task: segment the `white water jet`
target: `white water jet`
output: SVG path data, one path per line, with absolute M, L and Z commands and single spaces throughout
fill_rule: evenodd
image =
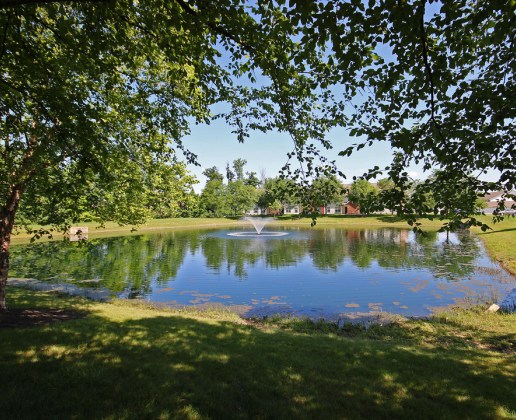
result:
M 241 218 L 251 223 L 255 229 L 255 232 L 236 232 L 228 233 L 229 236 L 242 237 L 275 237 L 284 236 L 288 235 L 288 232 L 272 232 L 268 231 L 262 233 L 263 228 L 273 219 L 269 218 L 247 217 Z
M 260 235 L 262 231 L 266 224 L 270 223 L 270 219 L 266 218 L 248 217 L 244 217 L 243 220 L 245 220 L 251 223 L 255 229 L 257 234 Z

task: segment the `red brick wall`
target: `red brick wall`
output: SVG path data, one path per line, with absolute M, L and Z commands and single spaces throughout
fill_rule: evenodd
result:
M 345 213 L 346 214 L 351 215 L 355 215 L 360 214 L 359 206 L 353 203 L 349 202 L 348 202 L 345 207 L 346 208 Z

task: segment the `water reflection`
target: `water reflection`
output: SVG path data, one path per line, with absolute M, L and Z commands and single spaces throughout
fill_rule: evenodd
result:
M 76 244 L 46 243 L 12 247 L 12 277 L 30 277 L 57 282 L 71 282 L 84 287 L 104 287 L 128 297 L 146 297 L 152 300 L 173 301 L 181 304 L 203 301 L 216 301 L 235 304 L 281 303 L 306 307 L 317 303 L 340 299 L 330 310 L 371 309 L 371 305 L 382 308 L 409 308 L 402 297 L 408 291 L 415 294 L 426 288 L 436 302 L 449 292 L 450 288 L 440 282 L 455 283 L 473 281 L 490 287 L 500 285 L 500 279 L 483 273 L 479 276 L 478 265 L 497 270 L 487 258 L 478 240 L 469 234 L 455 234 L 447 241 L 437 233 L 430 233 L 425 236 L 415 235 L 410 231 L 394 229 L 367 230 L 320 229 L 306 231 L 280 238 L 230 238 L 220 231 L 193 230 L 91 240 L 84 247 Z M 370 293 L 389 296 L 390 301 L 388 305 L 373 298 Z M 432 306 L 426 296 L 423 305 Z M 394 292 L 394 282 L 399 292 Z

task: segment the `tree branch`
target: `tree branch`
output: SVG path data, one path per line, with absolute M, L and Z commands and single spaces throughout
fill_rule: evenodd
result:
M 431 116 L 430 120 L 436 129 L 440 138 L 448 152 L 451 153 L 451 151 L 448 146 L 448 144 L 442 132 L 442 128 L 436 119 L 436 109 L 434 92 L 435 90 L 435 85 L 433 77 L 433 73 L 430 66 L 429 61 L 425 26 L 424 21 L 425 8 L 426 4 L 426 0 L 422 0 L 421 12 L 420 17 L 420 37 L 422 48 L 422 52 L 425 69 L 428 79 L 430 86 L 430 96 L 431 112 Z
M 431 115 L 431 119 L 434 125 L 437 129 L 439 135 L 442 141 L 446 143 L 440 124 L 436 120 L 435 113 L 436 115 L 435 96 L 434 98 L 435 85 L 431 68 L 429 63 L 427 42 L 426 35 L 424 20 L 424 15 L 426 3 L 426 0 L 422 0 L 422 3 L 420 17 L 420 37 L 422 48 L 422 52 L 425 69 L 430 85 L 430 93 Z
M 435 84 L 432 70 L 430 66 L 427 43 L 427 39 L 424 20 L 426 0 L 422 0 L 422 1 L 419 25 L 420 23 L 420 38 L 421 42 L 423 59 L 426 72 L 430 86 L 430 97 L 431 115 L 430 120 L 436 129 L 444 147 L 451 157 L 455 154 L 451 149 L 449 143 L 443 134 L 442 128 L 436 118 Z
M 225 29 L 214 23 L 207 21 L 209 22 L 204 22 L 208 27 L 218 34 L 230 39 L 234 42 L 250 52 L 256 55 L 258 53 L 256 49 L 247 43 Z M 199 20 L 199 13 L 188 5 L 184 0 L 175 0 L 182 9 L 187 13 L 192 16 L 197 20 Z
M 2 47 L 0 55 L 0 63 L 6 51 L 6 46 L 7 34 L 10 23 L 11 17 L 13 15 L 9 14 L 5 25 L 3 37 L 2 42 Z
M 63 3 L 63 0 L 0 0 L 0 9 L 10 7 L 16 7 L 24 5 L 38 4 L 53 3 Z M 69 0 L 66 2 L 73 3 L 114 3 L 114 0 Z

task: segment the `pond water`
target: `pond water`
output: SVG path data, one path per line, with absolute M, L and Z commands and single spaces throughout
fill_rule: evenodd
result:
M 84 245 L 59 242 L 12 246 L 11 277 L 23 277 L 60 283 L 72 283 L 83 288 L 107 288 L 115 296 L 143 299 L 172 306 L 221 304 L 234 307 L 246 315 L 292 314 L 326 318 L 351 313 L 387 312 L 413 316 L 428 315 L 435 308 L 458 302 L 498 301 L 515 286 L 515 280 L 488 258 L 479 239 L 467 233 L 451 234 L 447 242 L 445 234 L 414 235 L 411 231 L 395 229 L 363 230 L 335 229 L 273 229 L 285 235 L 246 238 L 242 229 L 226 230 L 199 230 L 177 231 L 90 240 Z

